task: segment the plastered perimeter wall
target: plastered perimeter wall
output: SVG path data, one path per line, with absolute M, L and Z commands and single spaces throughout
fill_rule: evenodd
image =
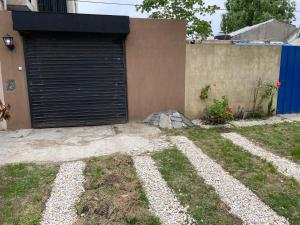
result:
M 214 98 L 220 99 L 224 95 L 229 97 L 230 104 L 235 111 L 240 107 L 246 110 L 251 109 L 253 97 L 253 92 L 260 77 L 265 82 L 271 82 L 275 83 L 279 79 L 279 75 L 281 54 L 281 46 L 242 46 L 222 44 L 223 45 L 205 44 L 197 45 L 186 45 L 186 76 L 185 99 L 185 112 L 188 117 L 195 118 L 202 116 L 205 108 L 208 105 L 199 99 L 201 89 L 207 85 L 211 85 L 211 90 L 209 94 L 208 106 Z
M 172 109 L 184 112 L 185 72 L 185 49 L 186 25 L 184 21 L 170 20 L 133 19 L 130 19 L 130 32 L 126 41 L 127 80 L 128 86 L 128 108 L 130 120 L 141 120 L 150 114 L 154 112 Z
M 2 81 L 2 77 L 1 70 L 2 72 L 1 67 L 1 61 L 0 64 L 0 99 L 3 104 L 4 100 L 4 93 L 3 86 L 4 88 Z M 7 122 L 5 120 L 1 120 L 3 121 L 0 121 L 0 130 L 5 130 L 7 127 Z
M 11 119 L 7 123 L 7 129 L 26 128 L 31 128 L 29 105 L 26 76 L 25 62 L 24 59 L 23 43 L 22 39 L 18 32 L 13 30 L 12 19 L 11 12 L 7 11 L 0 11 L 0 37 L 1 37 L 8 33 L 14 38 L 15 49 L 12 51 L 7 48 L 4 44 L 1 38 L 0 43 L 0 58 L 1 70 L 0 75 L 1 81 L 3 85 L 3 94 L 4 102 L 11 105 L 10 116 L 11 114 Z M 8 90 L 7 85 L 9 81 L 13 81 L 15 84 L 14 90 Z

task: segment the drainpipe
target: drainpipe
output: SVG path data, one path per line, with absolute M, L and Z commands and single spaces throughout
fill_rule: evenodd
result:
M 7 10 L 7 0 L 3 0 L 3 6 L 4 10 Z

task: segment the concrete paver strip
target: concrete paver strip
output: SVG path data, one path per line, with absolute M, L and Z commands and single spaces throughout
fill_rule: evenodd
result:
M 219 195 L 222 201 L 230 207 L 230 212 L 240 218 L 247 225 L 286 225 L 290 223 L 285 218 L 280 216 L 264 203 L 250 190 L 236 179 L 230 175 L 218 164 L 211 159 L 205 154 L 188 139 L 182 136 L 177 136 L 175 137 L 171 137 L 171 140 L 176 146 L 180 150 L 185 154 L 195 168 L 198 173 L 205 181 L 205 182 L 213 187 Z
M 169 147 L 169 143 L 166 136 L 164 136 L 158 128 L 143 124 L 133 123 L 110 126 L 82 127 L 68 128 L 36 129 L 0 132 L 0 166 L 8 163 L 29 162 L 55 162 L 72 161 L 94 156 L 101 156 L 116 153 L 124 153 L 133 155 L 151 151 L 158 151 Z
M 84 179 L 83 172 L 85 167 L 85 163 L 81 161 L 71 162 L 62 164 L 54 182 L 54 186 L 52 190 L 51 195 L 46 204 L 46 208 L 43 214 L 42 225 L 72 225 L 76 221 L 77 217 L 75 206 L 76 201 L 79 199 L 80 194 L 84 192 L 84 185 L 83 187 Z
M 236 145 L 244 149 L 250 153 L 254 155 L 264 159 L 272 163 L 276 167 L 278 171 L 287 176 L 295 178 L 299 183 L 300 181 L 300 165 L 297 164 L 285 158 L 276 155 L 256 145 L 250 141 L 246 138 L 236 133 L 225 133 L 221 135 L 227 139 L 231 141 Z
M 153 212 L 160 220 L 163 225 L 185 225 L 194 224 L 193 220 L 186 212 L 186 210 L 180 203 L 173 194 L 171 190 L 167 185 L 156 167 L 154 162 L 151 157 L 147 156 L 137 156 L 133 157 L 134 163 L 137 173 L 141 180 L 145 189 L 146 194 L 150 203 L 150 208 Z

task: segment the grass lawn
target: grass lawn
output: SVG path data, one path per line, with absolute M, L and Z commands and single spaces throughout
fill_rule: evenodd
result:
M 76 205 L 79 219 L 75 224 L 98 224 L 121 225 L 129 224 L 140 225 L 159 225 L 160 223 L 158 218 L 151 214 L 148 208 L 148 201 L 137 176 L 130 156 L 120 155 L 110 156 L 90 159 L 86 161 L 85 177 L 86 179 L 85 188 L 85 192 L 81 197 L 81 201 Z
M 11 165 L 0 167 L 0 224 L 5 225 L 36 225 L 40 223 L 45 204 L 50 194 L 53 182 L 58 171 L 58 166 L 50 165 L 20 164 L 15 165 Z
M 244 151 L 227 140 L 223 139 L 220 134 L 225 130 L 211 129 L 186 129 L 188 130 L 174 131 L 169 131 L 169 134 L 174 135 L 184 135 L 194 141 L 202 150 L 205 153 L 218 163 L 234 177 L 239 180 L 250 189 L 264 202 L 280 215 L 289 219 L 290 224 L 299 225 L 300 223 L 300 185 L 293 179 L 284 176 L 275 169 L 273 165 L 263 160 Z
M 152 155 L 153 159 L 155 160 L 159 170 L 169 186 L 174 190 L 176 197 L 180 200 L 183 205 L 188 205 L 189 207 L 188 211 L 192 217 L 196 220 L 196 224 L 215 225 L 243 224 L 239 219 L 232 216 L 227 207 L 220 199 L 214 190 L 209 186 L 205 184 L 203 179 L 199 177 L 193 167 L 185 156 L 181 152 L 176 149 L 165 150 L 165 151 L 156 153 Z
M 285 124 L 280 124 L 264 126 L 263 127 L 259 126 L 242 128 L 235 129 L 235 131 L 254 141 L 266 149 L 276 154 L 290 159 L 300 164 L 300 123 L 283 123 Z

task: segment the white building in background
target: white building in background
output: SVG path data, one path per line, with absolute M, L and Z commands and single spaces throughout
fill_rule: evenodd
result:
M 273 19 L 251 26 L 242 28 L 242 29 L 235 31 L 229 34 L 231 36 L 231 40 L 246 41 L 265 41 L 284 42 L 288 42 L 299 33 L 299 28 L 298 28 L 294 25 L 286 23 L 281 22 L 275 19 Z
M 39 11 L 39 5 L 38 0 L 0 0 L 0 10 L 5 10 L 5 5 L 7 9 L 7 10 L 26 11 Z M 76 0 L 41 0 L 40 3 L 49 6 L 50 9 L 52 4 L 53 9 L 57 7 L 57 5 L 65 4 L 66 5 L 63 7 L 67 7 L 67 12 L 70 13 L 77 13 L 78 11 L 78 1 Z
M 296 39 L 289 44 L 294 45 L 300 46 L 300 37 Z
M 237 42 L 253 42 L 284 43 L 290 43 L 299 37 L 299 28 L 294 25 L 286 23 L 281 22 L 275 19 L 272 19 L 252 26 L 248 26 L 233 32 L 226 34 L 218 34 L 214 39 L 221 40 L 229 40 Z
M 68 13 L 78 13 L 78 2 L 77 0 L 73 0 L 71 1 L 67 1 Z

